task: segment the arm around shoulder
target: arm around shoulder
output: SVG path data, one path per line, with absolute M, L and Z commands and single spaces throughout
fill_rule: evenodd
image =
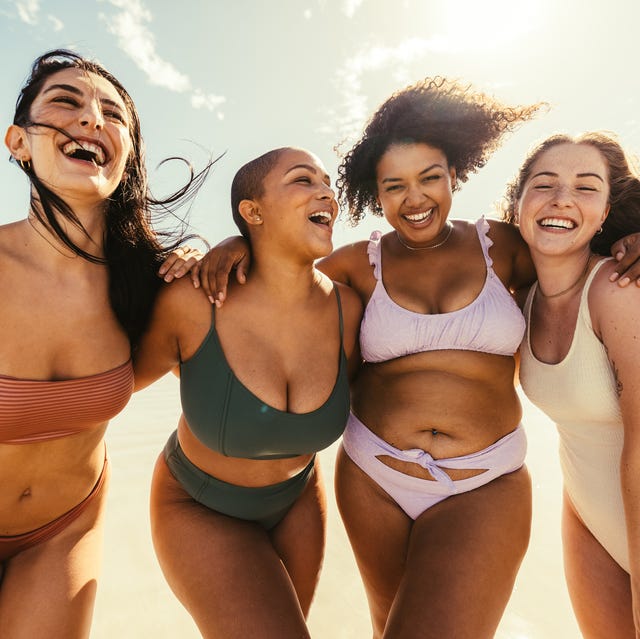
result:
M 199 297 L 210 307 L 204 295 L 200 290 L 195 289 L 187 278 L 163 285 L 156 300 L 149 324 L 140 342 L 133 352 L 135 383 L 135 390 L 139 390 L 147 386 L 175 368 L 180 363 L 180 351 L 179 338 L 183 317 L 193 303 L 194 298 Z
M 335 250 L 329 255 L 316 263 L 316 268 L 335 281 L 350 286 L 357 277 L 358 269 L 362 268 L 363 256 L 365 267 L 368 266 L 366 250 L 367 242 L 357 242 L 339 248 Z
M 490 227 L 490 233 L 497 251 L 493 250 L 508 263 L 508 287 L 511 291 L 516 292 L 522 289 L 528 289 L 536 279 L 536 274 L 528 246 L 522 237 L 517 226 L 493 219 L 489 221 Z

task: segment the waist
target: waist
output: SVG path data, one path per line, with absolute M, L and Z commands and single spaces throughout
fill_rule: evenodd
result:
M 205 473 L 227 483 L 247 487 L 258 487 L 274 484 L 291 478 L 299 474 L 309 463 L 313 458 L 314 454 L 308 454 L 285 458 L 256 460 L 225 455 L 208 447 L 192 432 L 183 416 L 181 416 L 177 431 L 177 437 L 182 451 L 192 464 Z
M 74 507 L 86 497 L 102 473 L 106 457 L 106 451 L 103 439 L 103 431 L 64 439 L 21 446 L 0 445 L 0 514 L 0 535 L 15 535 L 36 529 L 52 521 Z
M 442 446 L 442 453 L 446 456 L 461 454 L 482 448 L 515 429 L 522 416 L 522 409 L 513 384 L 513 362 L 501 362 L 501 366 L 486 367 L 484 374 L 478 375 L 479 369 L 471 367 L 465 376 L 451 367 L 437 369 L 417 368 L 409 362 L 408 370 L 391 363 L 364 367 L 354 383 L 352 395 L 352 411 L 376 434 L 399 448 L 417 448 L 431 449 L 432 445 Z

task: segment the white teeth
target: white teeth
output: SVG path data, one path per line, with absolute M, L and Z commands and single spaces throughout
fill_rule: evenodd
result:
M 97 165 L 102 166 L 106 160 L 104 152 L 101 146 L 85 141 L 81 144 L 75 141 L 70 141 L 63 146 L 62 150 L 65 155 L 69 157 L 72 157 L 77 154 L 79 155 L 83 154 L 90 154 Z M 82 159 L 86 159 L 83 156 Z
M 405 215 L 404 217 L 408 220 L 414 222 L 419 222 L 423 221 L 429 217 L 433 213 L 433 208 L 429 209 L 429 210 L 415 214 L 411 215 Z
M 329 224 L 332 218 L 329 212 L 319 211 L 314 213 L 309 216 L 310 221 L 315 222 L 313 223 Z
M 555 218 L 545 218 L 539 222 L 539 225 L 543 227 L 553 227 L 567 229 L 571 230 L 577 225 L 571 220 L 567 219 Z

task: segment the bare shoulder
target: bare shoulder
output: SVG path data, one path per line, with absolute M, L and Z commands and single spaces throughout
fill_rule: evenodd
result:
M 186 277 L 174 280 L 170 283 L 163 283 L 156 300 L 154 314 L 166 318 L 177 320 L 191 314 L 199 314 L 206 313 L 208 317 L 211 313 L 211 305 L 206 295 L 201 288 L 197 289 L 194 287 L 190 279 Z
M 599 333 L 601 329 L 610 323 L 615 325 L 616 330 L 624 331 L 624 325 L 631 324 L 637 327 L 640 317 L 640 288 L 632 284 L 622 288 L 616 282 L 612 282 L 608 279 L 615 271 L 616 262 L 612 258 L 603 263 L 594 277 L 589 289 L 588 298 L 589 307 L 595 331 Z
M 505 250 L 515 254 L 522 249 L 527 249 L 526 245 L 519 231 L 518 227 L 500 220 L 490 218 L 486 218 L 489 225 L 489 234 L 495 246 L 500 250 Z
M 369 242 L 365 241 L 359 241 L 341 247 L 335 250 L 328 256 L 318 261 L 317 268 L 333 280 L 341 282 L 345 284 L 351 284 L 352 279 L 357 279 L 360 272 L 368 268 L 367 247 Z
M 615 273 L 615 269 L 617 262 L 611 258 L 605 258 L 600 260 L 601 264 L 591 283 L 588 300 L 590 307 L 597 305 L 605 307 L 609 304 L 629 304 L 636 305 L 640 304 L 640 288 L 632 284 L 625 287 L 621 287 L 616 283 L 610 281 L 610 277 Z

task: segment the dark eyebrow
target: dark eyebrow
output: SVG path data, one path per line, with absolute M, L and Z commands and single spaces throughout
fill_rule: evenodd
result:
M 302 168 L 308 170 L 314 174 L 318 173 L 317 169 L 311 165 L 303 163 L 292 166 L 286 171 L 285 175 L 294 170 Z M 330 182 L 330 177 L 328 174 L 324 174 L 323 179 Z
M 72 85 L 66 84 L 53 84 L 43 91 L 43 93 L 47 93 L 54 90 L 62 90 L 75 94 L 73 95 L 83 96 L 83 91 L 76 87 Z M 116 108 L 124 112 L 122 106 L 113 100 L 109 98 L 101 98 L 100 102 Z
M 440 168 L 445 169 L 440 163 L 435 163 L 422 170 L 419 174 L 421 176 L 426 173 L 427 173 L 435 168 Z M 381 183 L 396 182 L 401 181 L 401 178 L 395 178 L 392 177 L 388 178 L 384 178 Z
M 585 173 L 580 173 L 575 176 L 579 178 L 590 177 L 594 177 L 598 179 L 604 183 L 604 179 L 600 175 L 596 173 L 587 172 Z M 558 174 L 553 172 L 547 171 L 542 171 L 532 176 L 531 179 L 542 176 L 558 177 Z
M 53 84 L 43 91 L 43 93 L 47 93 L 54 90 L 64 90 L 73 93 L 77 95 L 82 95 L 82 91 L 76 87 L 72 85 L 64 84 Z

